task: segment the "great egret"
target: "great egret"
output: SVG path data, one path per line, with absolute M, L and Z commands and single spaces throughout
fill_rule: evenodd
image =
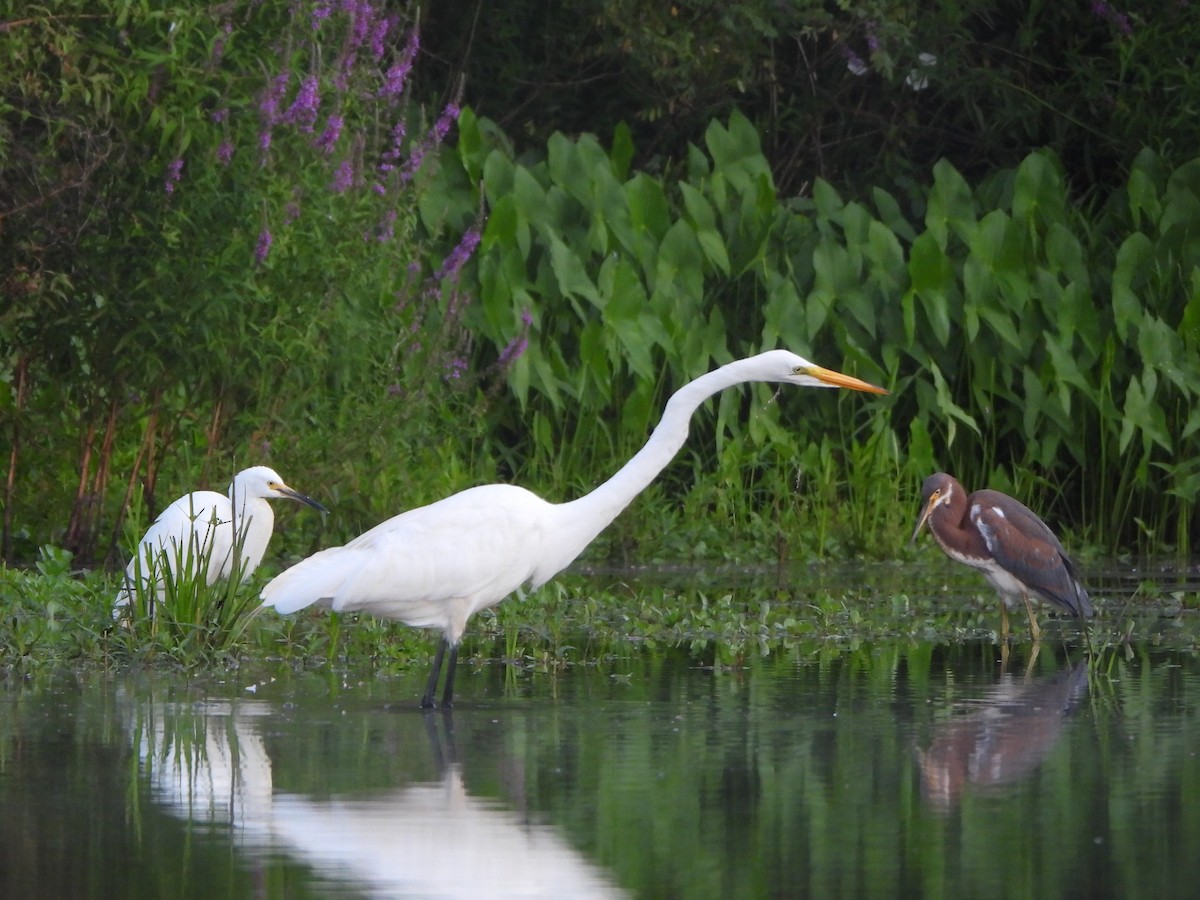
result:
M 910 542 L 914 541 L 927 521 L 939 546 L 951 559 L 981 571 L 1001 597 L 1001 639 L 1006 642 L 1009 634 L 1008 610 L 1024 604 L 1034 641 L 1040 640 L 1040 631 L 1030 600 L 1031 596 L 1084 619 L 1094 614 L 1087 591 L 1079 580 L 1077 568 L 1047 524 L 1021 502 L 994 490 L 979 490 L 968 496 L 960 483 L 947 473 L 936 473 L 923 481 L 921 511 Z
M 442 634 L 421 704 L 432 708 L 444 654 L 450 650 L 442 704 L 450 707 L 458 646 L 470 615 L 496 604 L 525 583 L 536 589 L 567 566 L 666 466 L 686 440 L 689 419 L 702 401 L 723 389 L 746 382 L 772 382 L 818 387 L 839 387 L 884 394 L 884 389 L 818 366 L 788 351 L 773 350 L 725 365 L 684 385 L 669 399 L 660 422 L 642 448 L 616 474 L 588 494 L 567 503 L 551 503 L 521 487 L 505 484 L 481 485 L 386 520 L 345 545 L 322 550 L 275 577 L 262 591 L 263 604 L 287 615 L 315 603 L 337 612 L 362 611 L 417 627 L 441 629 Z
M 168 571 L 173 578 L 198 576 L 202 567 L 206 585 L 230 577 L 236 560 L 234 548 L 240 546 L 240 574 L 243 582 L 260 564 L 273 531 L 274 513 L 267 499 L 286 498 L 302 502 L 324 513 L 329 511 L 318 502 L 290 488 L 274 470 L 264 465 L 241 470 L 233 479 L 228 496 L 211 491 L 192 492 L 176 500 L 164 509 L 140 541 L 137 551 L 126 568 L 124 583 L 114 603 L 117 610 L 130 604 L 139 583 L 148 590 L 153 582 L 160 603 L 164 594 L 164 576 Z

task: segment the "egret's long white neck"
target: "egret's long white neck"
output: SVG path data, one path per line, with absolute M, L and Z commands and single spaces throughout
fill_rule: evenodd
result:
M 559 506 L 566 526 L 577 536 L 580 550 L 598 535 L 642 491 L 649 485 L 675 456 L 687 438 L 690 418 L 702 402 L 725 388 L 748 381 L 763 380 L 754 375 L 760 370 L 754 357 L 732 362 L 697 378 L 682 387 L 669 398 L 661 419 L 642 448 L 615 474 L 588 494 Z

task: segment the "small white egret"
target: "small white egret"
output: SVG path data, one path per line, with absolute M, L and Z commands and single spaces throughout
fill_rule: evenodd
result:
M 265 466 L 257 466 L 240 471 L 232 481 L 228 496 L 211 491 L 196 491 L 179 498 L 164 509 L 142 538 L 135 554 L 128 564 L 123 585 L 114 602 L 117 610 L 131 603 L 139 581 L 147 591 L 153 585 L 160 603 L 164 596 L 164 577 L 169 570 L 172 578 L 197 577 L 202 566 L 206 585 L 229 578 L 237 562 L 243 582 L 261 563 L 273 531 L 274 513 L 267 499 L 286 498 L 302 502 L 324 513 L 329 511 L 318 502 L 290 488 L 274 470 Z M 240 549 L 240 564 L 234 552 L 235 546 Z
M 786 350 L 774 350 L 724 365 L 686 384 L 669 399 L 662 418 L 643 447 L 616 474 L 588 494 L 567 503 L 551 503 L 521 487 L 505 484 L 478 486 L 386 520 L 343 546 L 322 550 L 280 574 L 263 588 L 263 604 L 287 615 L 315 603 L 338 612 L 361 611 L 416 627 L 441 629 L 442 634 L 421 704 L 432 708 L 445 650 L 451 650 L 441 704 L 451 704 L 458 645 L 471 614 L 496 604 L 523 584 L 538 588 L 572 562 L 659 473 L 685 443 L 690 416 L 704 400 L 723 389 L 746 382 L 773 382 L 815 387 L 839 387 L 884 394 L 887 390 L 818 366 Z

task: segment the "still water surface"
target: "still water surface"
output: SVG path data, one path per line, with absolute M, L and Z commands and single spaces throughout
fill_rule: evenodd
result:
M 736 670 L 702 665 L 686 650 L 636 650 L 609 662 L 540 676 L 495 664 L 460 671 L 459 705 L 450 713 L 415 710 L 425 673 L 395 678 L 263 669 L 195 682 L 132 675 L 0 682 L 0 897 L 1061 897 L 1195 897 L 1200 889 L 1200 668 L 1195 652 L 1135 641 L 1091 674 L 1076 646 L 1060 637 L 1032 655 L 1020 645 L 1003 668 L 990 641 L 942 645 L 899 640 L 849 649 L 806 645 L 750 659 Z

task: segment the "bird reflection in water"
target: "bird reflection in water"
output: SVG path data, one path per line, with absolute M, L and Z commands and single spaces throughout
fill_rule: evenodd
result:
M 1044 679 L 1027 674 L 1022 677 L 1002 673 L 998 682 L 985 695 L 937 727 L 928 748 L 917 751 L 923 798 L 936 809 L 948 813 L 968 794 L 999 794 L 1028 777 L 1048 758 L 1062 736 L 1066 719 L 1086 694 L 1088 685 L 1088 665 L 1080 663 Z
M 192 705 L 149 704 L 138 710 L 134 741 L 155 802 L 177 817 L 193 822 L 231 826 L 234 842 L 247 854 L 286 852 L 317 872 L 320 879 L 362 890 L 370 896 L 503 897 L 624 897 L 604 872 L 563 840 L 553 827 L 538 823 L 492 799 L 471 795 L 464 780 L 449 713 L 426 713 L 420 726 L 413 717 L 396 725 L 425 727 L 440 774 L 440 780 L 328 799 L 273 789 L 271 761 L 257 725 L 277 713 L 266 703 L 216 703 L 201 709 Z M 438 728 L 445 730 L 446 741 L 439 740 Z

